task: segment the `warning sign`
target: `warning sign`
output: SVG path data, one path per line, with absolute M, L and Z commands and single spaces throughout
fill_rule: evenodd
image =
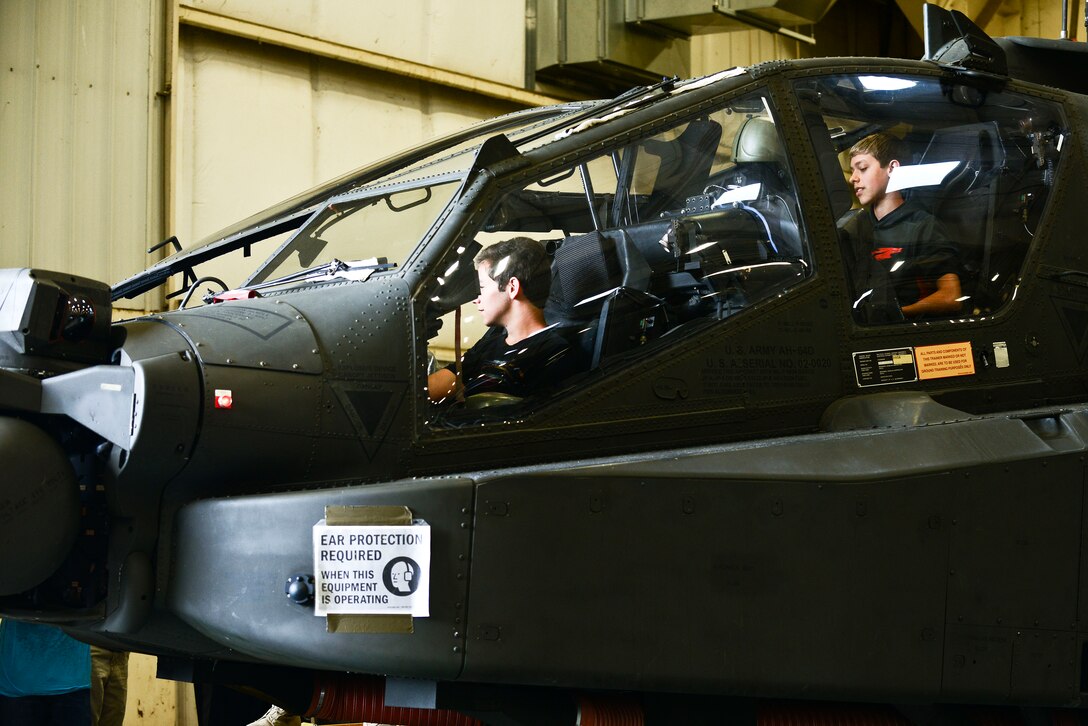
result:
M 331 614 L 394 614 L 428 617 L 429 610 L 430 526 L 425 524 L 405 526 L 376 526 L 328 525 L 322 520 L 313 527 L 315 587 L 315 615 L 324 616 Z
M 915 353 L 919 379 L 923 380 L 947 377 L 970 375 L 975 373 L 974 361 L 970 342 L 915 347 Z

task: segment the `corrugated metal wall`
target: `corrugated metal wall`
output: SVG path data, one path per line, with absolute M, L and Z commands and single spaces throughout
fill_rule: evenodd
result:
M 784 36 L 754 30 L 693 37 L 691 47 L 692 59 L 691 64 L 693 76 L 709 74 L 719 70 L 737 66 L 746 66 L 770 59 L 789 59 L 802 57 L 801 42 Z
M 523 78 L 525 0 L 401 0 L 397 2 L 347 2 L 333 0 L 182 0 L 181 6 L 256 25 L 272 28 L 434 68 L 439 68 L 515 87 L 522 86 Z
M 174 92 L 179 156 L 173 187 L 176 204 L 175 232 L 185 246 L 299 191 L 434 136 L 448 133 L 482 119 L 517 109 L 519 105 L 381 71 L 186 26 L 181 34 L 179 66 Z M 216 275 L 232 286 L 242 282 L 243 265 L 202 266 L 200 273 Z
M 161 108 L 156 92 L 161 89 L 162 45 L 165 16 L 162 0 L 3 0 L 0 4 L 0 262 L 0 267 L 29 266 L 70 271 L 97 279 L 118 280 L 144 267 L 147 242 L 161 236 Z

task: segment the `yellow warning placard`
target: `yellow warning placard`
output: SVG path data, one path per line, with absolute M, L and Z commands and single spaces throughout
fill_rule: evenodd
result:
M 970 342 L 962 342 L 937 345 L 915 347 L 915 354 L 918 373 L 918 378 L 922 380 L 975 374 L 975 370 L 972 351 Z

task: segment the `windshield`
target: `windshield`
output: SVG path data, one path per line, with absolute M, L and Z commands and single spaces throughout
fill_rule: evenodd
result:
M 404 262 L 450 200 L 460 181 L 460 177 L 451 177 L 439 181 L 381 193 L 351 194 L 333 198 L 296 233 L 283 244 L 256 273 L 245 282 L 246 287 L 278 280 L 297 281 L 296 273 L 337 262 L 346 263 L 373 260 L 375 265 L 399 266 Z
M 114 286 L 112 299 L 131 298 L 162 284 L 173 275 L 183 272 L 186 285 L 201 275 L 225 275 L 235 281 L 270 278 L 275 274 L 271 268 L 254 274 L 252 260 L 234 261 L 234 268 L 246 267 L 227 275 L 219 268 L 232 266 L 217 263 L 212 270 L 195 267 L 237 250 L 243 250 L 248 258 L 257 243 L 265 242 L 262 247 L 276 249 L 277 265 L 282 263 L 283 243 L 333 197 L 343 200 L 350 194 L 364 194 L 365 187 L 428 177 L 428 181 L 467 171 L 484 140 L 501 133 L 515 140 L 522 137 L 532 138 L 565 118 L 578 115 L 595 106 L 597 102 L 584 102 L 528 110 L 485 121 L 451 135 L 418 146 L 373 163 L 302 193 L 207 237 Z M 439 195 L 449 201 L 452 189 Z M 429 203 L 426 210 L 418 210 L 417 214 L 430 213 Z M 394 202 L 394 206 L 403 207 L 402 203 Z M 405 188 L 400 185 L 397 194 Z
M 414 148 L 375 163 L 296 196 L 216 233 L 113 287 L 113 299 L 131 298 L 159 286 L 178 273 L 184 275 L 180 290 L 172 295 L 195 292 L 197 280 L 209 280 L 224 288 L 269 281 L 309 269 L 308 259 L 315 265 L 381 257 L 402 263 L 456 191 L 455 179 L 465 176 L 484 141 L 502 133 L 522 152 L 638 109 L 663 97 L 689 92 L 719 80 L 744 73 L 740 68 L 699 79 L 681 82 L 670 79 L 649 88 L 638 88 L 609 101 L 581 102 L 528 110 L 486 121 L 444 138 Z M 412 200 L 404 202 L 374 188 L 396 186 L 395 196 L 402 196 L 410 189 L 430 189 L 427 201 Z M 238 250 L 261 259 L 272 250 L 272 257 L 255 271 L 252 261 L 224 257 Z M 351 213 L 332 212 L 326 207 L 334 197 L 342 207 L 351 199 Z M 382 231 L 390 219 L 397 219 L 398 232 Z M 328 238 L 353 235 L 354 242 L 333 242 Z M 335 217 L 337 232 L 326 231 Z M 414 221 L 404 226 L 409 209 Z M 360 230 L 364 220 L 368 226 L 365 234 Z M 408 228 L 417 236 L 408 239 Z

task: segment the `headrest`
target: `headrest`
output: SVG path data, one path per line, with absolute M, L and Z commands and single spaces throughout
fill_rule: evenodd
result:
M 573 236 L 565 240 L 556 252 L 552 265 L 552 283 L 549 298 L 545 307 L 545 318 L 550 323 L 558 322 L 565 324 L 596 314 L 602 301 L 598 299 L 595 306 L 579 304 L 621 284 L 623 274 L 617 254 L 615 240 L 607 233 L 595 231 L 587 234 Z
M 986 171 L 1003 167 L 1006 161 L 1006 156 L 997 122 L 990 121 L 940 129 L 935 131 L 929 145 L 922 156 L 922 163 L 934 163 L 948 160 L 963 161 L 969 166 L 979 170 Z
M 784 163 L 785 155 L 773 121 L 762 117 L 752 117 L 745 121 L 734 140 L 733 151 L 733 159 L 735 163 L 758 162 L 769 162 Z

